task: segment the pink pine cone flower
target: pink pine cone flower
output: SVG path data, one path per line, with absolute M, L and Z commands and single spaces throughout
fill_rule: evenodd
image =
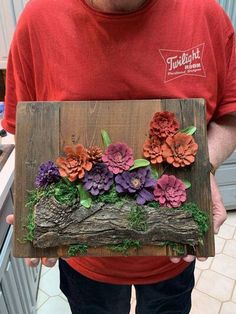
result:
M 131 148 L 127 146 L 127 144 L 117 142 L 119 143 L 110 144 L 105 151 L 104 155 L 102 156 L 102 160 L 108 167 L 109 171 L 110 171 L 115 174 L 122 173 L 123 171 L 127 171 L 134 163 L 134 161 L 133 152 Z
M 179 207 L 185 202 L 187 197 L 186 192 L 186 188 L 184 184 L 181 180 L 177 178 L 173 175 L 167 176 L 169 175 L 162 175 L 162 176 L 158 181 L 157 179 L 157 184 L 154 190 L 154 196 L 155 200 L 159 202 L 161 207 L 175 208 Z

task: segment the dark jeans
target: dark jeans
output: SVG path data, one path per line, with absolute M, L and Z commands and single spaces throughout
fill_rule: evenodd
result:
M 98 282 L 83 276 L 74 270 L 64 261 L 59 259 L 60 277 L 60 287 L 62 291 L 66 296 L 69 302 L 73 314 L 128 314 L 130 310 L 131 285 L 116 285 Z M 194 284 L 194 269 L 195 263 L 193 262 L 179 275 L 174 278 L 155 284 L 139 285 L 135 285 L 137 305 L 136 308 L 136 314 L 189 314 L 191 307 L 191 294 Z

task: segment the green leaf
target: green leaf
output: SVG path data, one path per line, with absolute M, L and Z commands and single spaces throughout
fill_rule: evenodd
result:
M 92 204 L 92 198 L 91 198 L 89 193 L 83 188 L 82 184 L 78 184 L 80 185 L 77 185 L 79 191 L 80 197 L 80 204 L 86 208 L 90 208 Z
M 101 134 L 104 146 L 106 148 L 111 144 L 111 140 L 109 135 L 105 130 L 101 130 Z
M 191 183 L 187 180 L 183 179 L 185 180 L 181 180 L 184 184 L 186 186 L 186 190 L 187 189 L 191 187 Z
M 190 126 L 180 131 L 182 133 L 189 134 L 187 135 L 192 135 L 196 132 L 197 128 L 194 126 Z
M 144 167 L 146 167 L 150 165 L 150 162 L 144 159 L 136 159 L 134 162 L 133 166 L 128 170 L 131 171 L 137 168 Z
M 151 165 L 151 175 L 154 179 L 158 179 L 159 175 L 155 166 L 153 165 Z

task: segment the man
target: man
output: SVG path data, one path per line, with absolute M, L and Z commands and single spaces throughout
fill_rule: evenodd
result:
M 236 126 L 236 70 L 234 33 L 231 23 L 215 0 L 56 0 L 31 0 L 21 17 L 14 37 L 9 56 L 7 74 L 6 108 L 3 127 L 10 132 L 15 133 L 15 110 L 17 101 L 52 100 L 150 99 L 161 98 L 205 98 L 207 105 L 208 136 L 210 160 L 215 169 L 235 150 Z M 182 259 L 165 257 L 73 258 L 60 262 L 61 288 L 67 297 L 73 313 L 114 313 L 121 314 L 129 313 L 130 303 L 131 285 L 135 284 L 137 301 L 136 311 L 140 314 L 163 313 L 189 313 L 191 306 L 191 293 L 194 283 L 193 275 L 194 265 L 194 256 L 187 256 Z M 211 183 L 214 212 L 214 229 L 216 233 L 226 218 L 226 214 L 214 176 L 211 174 Z M 53 266 L 55 261 L 44 258 L 43 263 L 48 266 Z M 38 259 L 30 259 L 27 264 L 34 266 L 38 263 Z M 12 223 L 12 216 L 7 220 Z

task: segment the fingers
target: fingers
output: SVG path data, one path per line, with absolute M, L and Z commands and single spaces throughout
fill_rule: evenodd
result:
M 14 224 L 14 216 L 12 213 L 10 216 L 9 214 L 6 218 L 6 222 L 9 224 Z
M 203 262 L 207 260 L 207 258 L 205 257 L 197 257 L 197 260 Z
M 227 218 L 227 213 L 225 208 L 223 202 L 216 180 L 214 176 L 211 176 L 211 189 L 212 195 L 213 213 L 213 217 L 214 233 L 216 234 L 218 233 L 221 226 Z
M 39 263 L 40 259 L 38 258 L 25 258 L 25 262 L 27 266 L 32 267 L 37 267 Z
M 42 264 L 46 266 L 47 267 L 51 267 L 55 266 L 56 262 L 57 262 L 57 258 L 44 258 L 46 257 L 42 258 Z
M 173 263 L 175 263 L 175 264 L 180 262 L 182 258 L 176 257 L 170 257 L 170 261 Z
M 194 261 L 196 257 L 192 255 L 188 255 L 184 257 L 183 258 L 184 261 L 189 263 Z
M 56 264 L 57 260 L 57 258 L 45 258 L 45 257 L 41 259 L 42 264 L 47 267 L 52 267 Z M 40 259 L 38 258 L 25 258 L 25 262 L 27 266 L 32 267 L 37 267 L 40 261 Z
M 170 261 L 173 263 L 178 263 L 182 260 L 186 261 L 184 262 L 189 262 L 189 263 L 195 260 L 196 257 L 191 255 L 186 255 L 188 256 L 180 257 L 170 257 Z

